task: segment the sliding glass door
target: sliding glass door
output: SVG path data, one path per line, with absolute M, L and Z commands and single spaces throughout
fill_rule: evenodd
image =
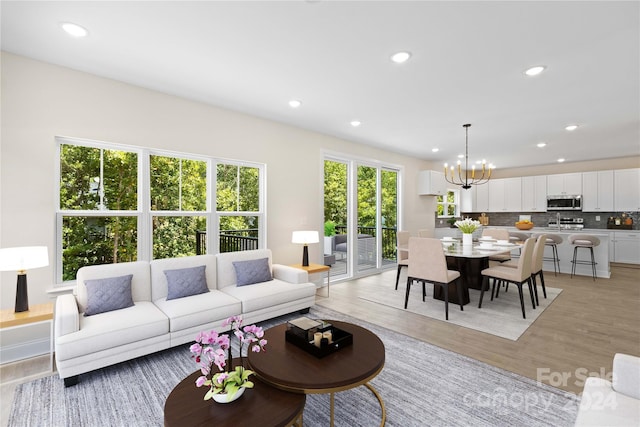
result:
M 396 267 L 396 234 L 399 216 L 398 205 L 399 169 L 332 157 L 324 160 L 324 175 L 325 263 L 331 265 L 331 277 L 346 278 L 375 273 L 386 267 Z
M 378 169 L 374 167 L 358 165 L 357 168 L 357 212 L 356 218 L 357 222 L 357 239 L 356 243 L 357 257 L 356 269 L 358 273 L 377 268 L 378 264 L 377 249 L 378 245 L 376 240 L 378 219 Z

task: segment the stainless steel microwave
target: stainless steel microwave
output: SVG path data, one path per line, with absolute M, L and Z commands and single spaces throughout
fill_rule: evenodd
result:
M 582 209 L 582 200 L 581 195 L 557 195 L 555 196 L 547 196 L 547 210 L 550 211 L 570 210 L 581 211 Z

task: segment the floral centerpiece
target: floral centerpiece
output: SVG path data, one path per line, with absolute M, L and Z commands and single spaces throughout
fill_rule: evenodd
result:
M 455 226 L 461 230 L 463 234 L 471 234 L 477 229 L 481 226 L 480 222 L 467 217 L 468 218 L 466 218 L 462 220 L 458 220 L 455 222 Z
M 463 234 L 463 245 L 472 245 L 472 233 L 481 226 L 480 222 L 467 217 L 462 220 L 455 221 L 455 226 L 459 228 Z
M 203 400 L 213 399 L 217 401 L 226 402 L 232 401 L 237 394 L 242 394 L 246 388 L 253 388 L 254 384 L 248 379 L 254 372 L 244 367 L 242 351 L 245 343 L 252 352 L 265 351 L 267 340 L 263 339 L 264 333 L 261 327 L 253 325 L 242 327 L 242 320 L 240 316 L 233 316 L 223 321 L 223 326 L 230 326 L 233 333 L 239 340 L 240 366 L 233 367 L 229 334 L 219 334 L 214 330 L 207 332 L 200 332 L 196 337 L 196 341 L 190 348 L 191 355 L 200 368 L 202 375 L 196 379 L 196 387 L 206 386 L 210 387 Z M 223 399 L 216 399 L 222 394 L 228 395 Z M 214 373 L 216 366 L 219 372 Z

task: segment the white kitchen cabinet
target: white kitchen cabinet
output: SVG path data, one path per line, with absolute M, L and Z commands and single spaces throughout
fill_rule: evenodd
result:
M 469 189 L 460 189 L 460 209 L 462 213 L 481 212 L 489 212 L 489 188 L 487 183 L 482 185 L 474 185 Z
M 582 173 L 571 173 L 569 174 L 565 174 L 547 175 L 547 195 L 582 195 Z
M 489 205 L 488 207 L 490 212 L 520 212 L 522 208 L 521 177 L 516 178 L 496 179 L 489 181 L 489 187 L 488 191 L 489 199 Z
M 614 170 L 614 211 L 618 212 L 631 211 L 640 211 L 640 169 L 634 169 Z
M 541 175 L 543 176 L 534 176 L 522 177 L 522 191 L 522 211 L 527 212 L 546 212 L 547 180 L 547 176 Z
M 445 178 L 444 177 L 444 173 L 430 170 L 424 170 L 419 172 L 418 181 L 418 195 L 446 195 L 447 191 Z
M 640 233 L 628 231 L 614 231 L 614 261 L 620 263 L 640 264 Z
M 475 190 L 475 207 L 474 212 L 489 212 L 489 188 L 488 184 L 483 184 L 481 185 L 474 185 L 471 190 Z
M 489 200 L 488 209 L 489 212 L 505 212 L 505 183 L 503 179 L 491 179 L 488 184 L 488 202 Z
M 611 170 L 607 171 L 598 171 L 582 173 L 582 186 L 583 190 L 582 207 L 582 212 L 610 212 L 614 210 L 614 172 Z

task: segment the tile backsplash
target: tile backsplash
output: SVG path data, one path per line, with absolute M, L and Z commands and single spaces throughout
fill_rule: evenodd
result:
M 550 220 L 556 221 L 557 212 L 553 212 L 531 213 L 532 212 L 512 213 L 485 213 L 489 218 L 489 226 L 513 226 L 515 222 L 519 220 L 520 215 L 530 215 L 533 223 L 539 226 L 547 226 Z M 621 217 L 622 212 L 602 212 L 598 213 L 590 212 L 564 211 L 559 211 L 562 218 L 582 218 L 584 222 L 584 228 L 589 229 L 607 229 L 607 221 L 609 217 Z M 633 219 L 632 230 L 640 230 L 640 212 L 624 212 Z M 436 218 L 436 228 L 446 228 L 451 226 L 443 219 L 443 224 L 439 224 L 440 220 Z M 480 215 L 479 211 L 478 213 L 464 213 L 461 217 L 470 217 L 476 220 Z M 595 220 L 599 215 L 599 221 Z

